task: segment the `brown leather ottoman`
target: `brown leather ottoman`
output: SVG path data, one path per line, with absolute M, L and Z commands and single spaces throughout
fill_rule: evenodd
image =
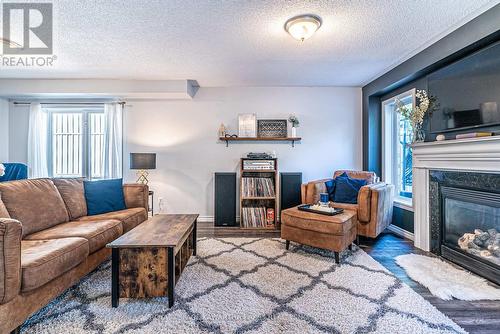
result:
M 356 211 L 345 210 L 342 214 L 330 216 L 301 211 L 295 207 L 281 211 L 281 238 L 286 240 L 286 249 L 289 249 L 289 243 L 292 241 L 311 246 L 334 251 L 336 264 L 340 262 L 340 257 L 339 253 L 347 248 L 351 249 L 352 244 L 357 236 L 357 215 Z

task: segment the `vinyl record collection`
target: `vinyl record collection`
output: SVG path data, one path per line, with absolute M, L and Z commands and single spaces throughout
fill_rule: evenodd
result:
M 275 195 L 274 185 L 271 178 L 255 177 L 242 177 L 242 193 L 243 197 L 274 197 Z
M 243 217 L 242 218 L 242 227 L 267 227 L 266 212 L 266 207 L 243 207 L 242 210 Z
M 277 160 L 266 153 L 249 153 L 247 157 L 241 159 L 240 172 L 241 170 L 240 189 L 240 225 L 242 228 L 255 229 L 277 229 L 277 225 L 278 217 L 276 217 L 278 194 L 276 187 L 278 182 L 277 177 Z
M 242 227 L 251 228 L 265 228 L 271 226 L 275 223 L 275 216 L 273 208 L 267 208 L 263 206 L 255 207 L 242 207 Z

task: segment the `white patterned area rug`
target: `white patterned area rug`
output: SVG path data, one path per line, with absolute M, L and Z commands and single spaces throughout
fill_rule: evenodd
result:
M 110 266 L 108 262 L 31 318 L 23 327 L 23 333 L 280 333 L 465 333 L 461 328 L 395 277 L 381 265 L 357 247 L 353 252 L 344 252 L 341 265 L 336 265 L 331 253 L 293 244 L 288 252 L 280 239 L 227 238 L 223 239 L 200 239 L 198 245 L 198 257 L 192 257 L 176 288 L 176 301 L 174 307 L 168 308 L 166 298 L 145 299 L 139 300 L 121 299 L 118 309 L 111 308 L 110 291 Z

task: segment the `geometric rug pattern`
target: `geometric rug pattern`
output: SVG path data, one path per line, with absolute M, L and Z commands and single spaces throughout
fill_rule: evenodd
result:
M 111 308 L 110 285 L 111 274 L 110 263 L 106 262 L 80 282 L 29 319 L 22 328 L 22 333 L 250 333 L 465 333 L 465 331 L 392 274 L 362 250 L 354 246 L 352 251 L 343 251 L 340 265 L 335 264 L 333 253 L 292 243 L 289 251 L 285 250 L 284 241 L 280 239 L 256 238 L 203 238 L 198 241 L 198 256 L 191 258 L 176 287 L 176 299 L 174 307 L 168 309 L 167 298 L 137 299 L 121 299 L 118 308 Z

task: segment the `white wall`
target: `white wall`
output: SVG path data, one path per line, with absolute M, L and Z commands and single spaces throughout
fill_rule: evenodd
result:
M 200 88 L 193 100 L 169 100 L 145 101 L 133 100 L 127 101 L 124 118 L 124 180 L 135 182 L 135 172 L 128 169 L 130 152 L 157 152 L 157 169 L 150 172 L 150 186 L 155 192 L 155 205 L 158 209 L 158 198 L 162 197 L 165 202 L 165 212 L 176 213 L 196 212 L 205 217 L 213 216 L 213 176 L 215 172 L 235 171 L 239 170 L 239 159 L 249 152 L 277 152 L 279 171 L 302 172 L 304 181 L 328 177 L 337 169 L 344 168 L 362 169 L 362 146 L 361 89 L 338 87 L 265 87 L 243 88 Z M 239 113 L 256 113 L 259 119 L 287 118 L 291 114 L 296 114 L 301 123 L 297 134 L 304 139 L 293 148 L 290 143 L 270 142 L 230 144 L 226 149 L 225 143 L 218 141 L 218 129 L 221 122 L 227 125 L 231 133 L 237 133 L 237 118 Z M 26 162 L 29 106 L 10 104 L 9 123 L 9 161 Z
M 128 101 L 125 111 L 124 178 L 129 181 L 135 181 L 134 171 L 128 170 L 130 152 L 157 152 L 157 169 L 150 172 L 150 186 L 155 192 L 156 206 L 160 196 L 164 199 L 166 212 L 198 213 L 202 216 L 213 216 L 213 176 L 215 172 L 238 171 L 239 159 L 249 152 L 276 151 L 280 171 L 302 171 L 304 181 L 328 177 L 337 169 L 344 168 L 362 169 L 362 143 L 361 88 L 321 87 L 317 88 L 301 87 L 200 88 L 193 101 Z M 287 118 L 291 114 L 297 115 L 301 123 L 297 134 L 304 139 L 293 148 L 290 143 L 263 142 L 230 144 L 228 148 L 218 140 L 217 130 L 221 122 L 227 125 L 231 133 L 237 133 L 237 117 L 238 113 L 256 113 L 259 119 Z
M 8 101 L 4 99 L 0 99 L 0 162 L 7 162 L 9 158 L 9 108 Z
M 27 163 L 28 129 L 29 131 L 29 106 L 25 105 L 15 105 L 11 102 L 9 110 L 9 162 L 16 162 Z

